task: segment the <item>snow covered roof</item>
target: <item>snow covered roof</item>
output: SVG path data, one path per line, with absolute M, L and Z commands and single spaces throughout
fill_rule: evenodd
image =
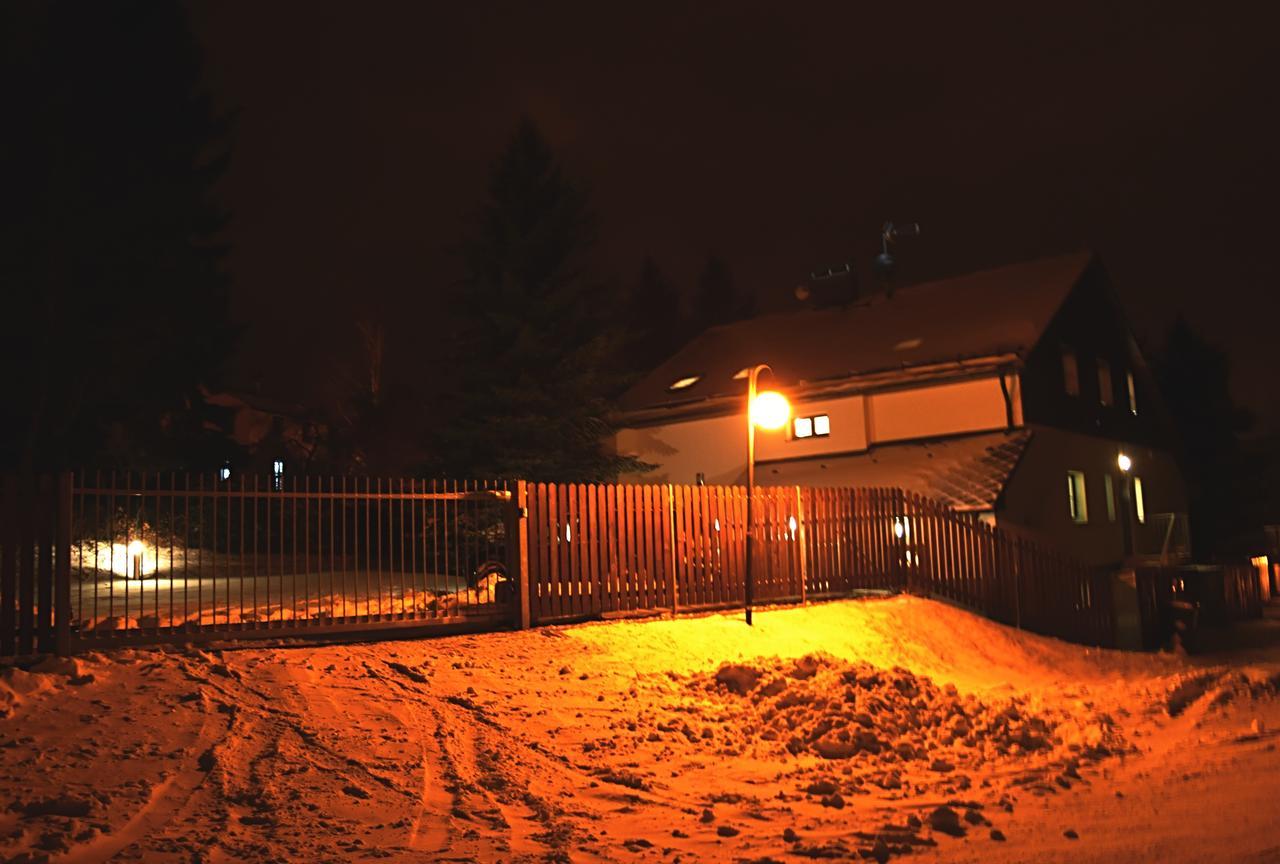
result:
M 893 487 L 913 491 L 962 511 L 983 511 L 995 509 L 996 501 L 1021 457 L 1032 433 L 1025 428 L 929 441 L 882 445 L 854 455 L 826 456 L 759 464 L 756 481 L 761 485 Z
M 881 294 L 845 306 L 768 315 L 708 329 L 634 386 L 620 401 L 624 412 L 685 404 L 743 392 L 746 382 L 733 376 L 749 364 L 769 363 L 779 384 L 812 383 L 959 360 L 1012 354 L 1024 356 L 1034 345 L 1093 260 L 1092 253 L 1082 252 L 1016 264 L 903 288 L 889 298 Z M 698 380 L 672 392 L 671 384 L 691 377 Z

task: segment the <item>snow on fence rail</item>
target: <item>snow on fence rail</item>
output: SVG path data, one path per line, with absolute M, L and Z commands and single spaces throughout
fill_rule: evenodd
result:
M 745 594 L 746 492 L 742 487 L 453 481 L 362 478 L 288 478 L 96 472 L 25 481 L 0 479 L 0 655 L 135 642 L 181 641 L 463 624 L 476 628 L 740 607 Z M 757 602 L 792 602 L 844 596 L 861 589 L 904 590 L 948 599 L 1007 623 L 1089 644 L 1114 644 L 1111 574 L 900 489 L 765 487 L 755 491 L 753 580 Z

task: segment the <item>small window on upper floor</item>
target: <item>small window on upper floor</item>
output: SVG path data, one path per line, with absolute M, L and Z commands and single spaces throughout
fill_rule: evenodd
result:
M 1140 477 L 1134 476 L 1133 481 L 1133 490 L 1135 514 L 1136 518 L 1139 523 L 1145 523 L 1145 505 L 1142 481 Z
M 1128 403 L 1128 409 L 1130 413 L 1136 416 L 1138 412 L 1138 408 L 1136 394 L 1135 380 L 1132 372 L 1126 373 L 1126 384 Z
M 1116 513 L 1114 483 L 1112 475 L 1108 473 L 1104 475 L 1104 487 L 1106 500 L 1108 521 L 1112 522 L 1116 521 Z
M 1074 352 L 1065 348 L 1062 355 L 1062 365 L 1064 389 L 1067 394 L 1073 396 L 1078 396 L 1080 392 L 1077 358 Z
M 1084 472 L 1071 470 L 1067 472 L 1067 487 L 1069 514 L 1072 520 L 1078 524 L 1083 524 L 1088 522 L 1087 504 Z
M 1114 404 L 1114 392 L 1110 365 L 1106 360 L 1098 359 L 1097 364 L 1097 372 L 1100 403 L 1104 406 L 1110 406 Z
M 829 414 L 820 414 L 806 417 L 797 417 L 793 419 L 792 430 L 792 440 L 816 437 L 825 437 L 830 435 L 830 425 Z

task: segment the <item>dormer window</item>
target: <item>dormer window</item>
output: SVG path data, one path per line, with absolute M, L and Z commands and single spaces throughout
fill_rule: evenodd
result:
M 1100 359 L 1097 362 L 1097 372 L 1100 403 L 1104 406 L 1110 406 L 1114 404 L 1114 392 L 1110 365 L 1106 360 Z
M 669 391 L 674 392 L 684 390 L 696 384 L 701 379 L 700 374 L 679 378 L 668 387 Z
M 1080 392 L 1078 366 L 1076 354 L 1071 349 L 1064 349 L 1062 356 L 1062 365 L 1064 389 L 1067 394 L 1073 396 L 1079 396 Z

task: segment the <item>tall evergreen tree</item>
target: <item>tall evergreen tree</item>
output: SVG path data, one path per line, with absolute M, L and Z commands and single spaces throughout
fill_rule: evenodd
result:
M 1163 398 L 1180 436 L 1181 467 L 1189 487 L 1192 542 L 1197 556 L 1213 556 L 1231 551 L 1233 542 L 1250 534 L 1259 525 L 1261 494 L 1257 481 L 1259 468 L 1246 457 L 1240 437 L 1252 427 L 1253 416 L 1234 402 L 1229 392 L 1230 368 L 1227 354 L 1198 335 L 1180 315 L 1169 331 L 1165 344 L 1154 365 Z
M 647 372 L 678 349 L 688 336 L 688 325 L 679 294 L 651 257 L 646 256 L 642 263 L 638 281 L 632 286 L 627 319 L 629 342 L 627 362 L 630 371 L 640 374 Z
M 722 258 L 714 254 L 709 256 L 705 266 L 698 280 L 697 293 L 694 301 L 693 326 L 696 333 L 710 327 L 751 317 L 755 311 L 754 297 L 749 293 L 738 288 L 735 284 L 729 266 Z
M 128 0 L 89 4 L 54 0 L 5 4 L 0 16 L 8 89 L 6 133 L 0 137 L 0 220 L 0 284 L 4 284 L 7 326 L 0 342 L 6 397 L 0 401 L 0 463 L 45 469 L 104 460 L 168 466 L 218 460 L 226 453 L 219 442 L 207 440 L 198 385 L 209 382 L 230 344 L 226 285 L 214 239 L 223 223 L 210 191 L 224 165 L 223 126 L 199 87 L 199 56 L 181 5 Z
M 565 175 L 537 128 L 527 120 L 521 122 L 492 175 L 488 196 L 473 234 L 460 247 L 466 272 L 454 299 L 455 339 L 449 410 L 436 426 L 434 468 L 460 476 L 572 481 L 609 479 L 635 463 L 610 454 L 601 444 L 611 431 L 606 420 L 618 385 L 616 354 L 623 342 L 617 323 L 625 298 L 617 287 L 589 278 L 582 270 L 584 255 L 594 242 L 595 226 L 584 190 Z

